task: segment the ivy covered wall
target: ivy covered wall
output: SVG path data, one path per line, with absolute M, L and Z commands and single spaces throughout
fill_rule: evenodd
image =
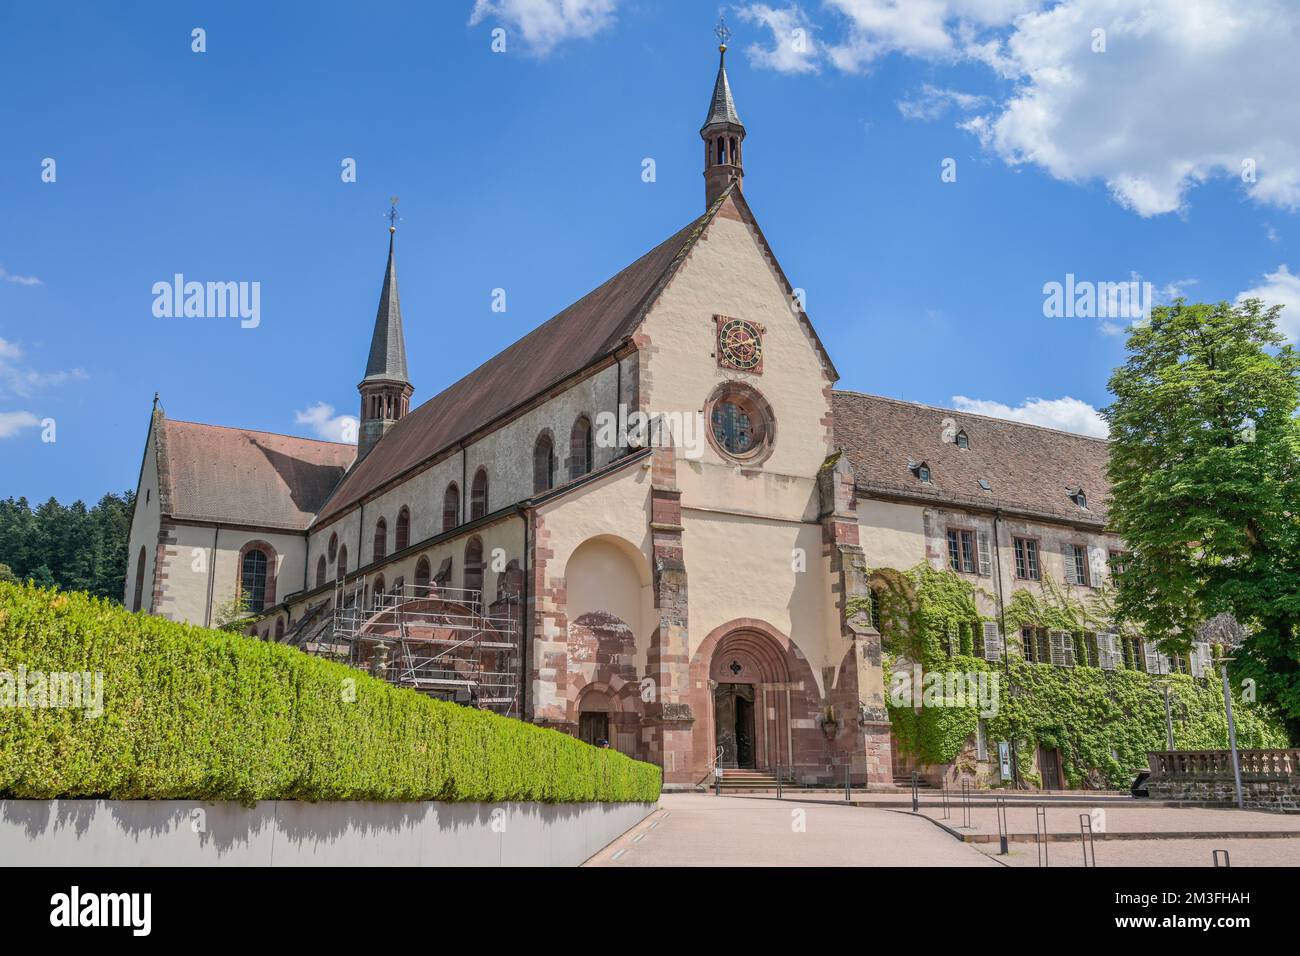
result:
M 1100 630 L 1108 626 L 1108 596 L 1102 589 L 1078 599 L 1069 588 L 1046 582 L 1039 595 L 1018 589 L 1007 603 L 1008 653 L 1004 662 L 988 662 L 981 655 L 985 617 L 978 612 L 976 588 L 954 573 L 924 563 L 907 571 L 881 570 L 872 573 L 872 618 L 883 637 L 887 706 L 899 750 L 923 764 L 953 764 L 970 774 L 976 771 L 969 741 L 976 733 L 981 707 L 972 701 L 965 706 L 917 706 L 893 692 L 916 676 L 916 671 L 966 675 L 967 684 L 982 674 L 989 683 L 996 679 L 996 712 L 984 717 L 991 760 L 996 761 L 998 740 L 1014 740 L 1021 780 L 1037 787 L 1041 782 L 1034 770 L 1037 747 L 1060 748 L 1063 774 L 1069 787 L 1127 788 L 1136 770 L 1147 766 L 1146 752 L 1167 747 L 1163 683 L 1170 684 L 1176 746 L 1180 749 L 1227 748 L 1227 723 L 1220 679 L 1175 674 L 1155 676 L 1121 666 L 1113 670 L 1081 665 L 1066 667 L 1025 661 L 1016 636 L 1023 625 L 1076 632 Z M 1288 740 L 1279 722 L 1260 706 L 1244 701 L 1235 687 L 1233 705 L 1240 748 L 1285 747 Z

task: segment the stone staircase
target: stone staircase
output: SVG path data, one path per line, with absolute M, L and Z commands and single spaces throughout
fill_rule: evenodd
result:
M 912 779 L 909 773 L 905 775 L 895 775 L 893 778 L 894 785 L 901 789 L 911 790 Z M 920 777 L 917 782 L 918 790 L 926 790 L 931 791 L 935 789 L 924 777 Z
M 768 770 L 738 769 L 724 767 L 720 790 L 725 793 L 776 791 L 778 787 L 778 781 L 775 772 Z M 787 774 L 783 774 L 784 786 L 788 788 L 795 786 Z

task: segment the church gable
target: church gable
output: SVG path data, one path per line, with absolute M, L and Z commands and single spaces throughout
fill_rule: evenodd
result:
M 698 241 L 633 336 L 641 351 L 639 406 L 650 415 L 687 414 L 703 424 L 704 437 L 691 451 L 711 464 L 761 468 L 781 474 L 812 476 L 830 451 L 830 388 L 837 374 L 737 186 L 727 189 Z M 751 428 L 753 447 L 745 447 L 745 428 Z M 754 428 L 757 416 L 763 418 L 764 435 Z M 733 420 L 738 407 L 743 418 L 738 427 Z

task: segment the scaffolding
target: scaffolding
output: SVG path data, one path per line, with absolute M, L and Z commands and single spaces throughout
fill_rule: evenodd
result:
M 428 585 L 404 585 L 372 593 L 363 579 L 335 588 L 330 608 L 302 646 L 307 652 L 356 667 L 397 686 L 409 688 L 437 698 L 489 710 L 507 716 L 520 717 L 522 615 L 518 595 L 507 592 L 485 607 L 481 590 Z

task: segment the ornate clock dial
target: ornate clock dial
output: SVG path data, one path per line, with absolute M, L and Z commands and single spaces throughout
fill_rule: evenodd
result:
M 724 366 L 744 371 L 751 371 L 758 368 L 762 360 L 762 344 L 760 331 L 754 324 L 740 319 L 730 319 L 719 326 L 719 360 Z

